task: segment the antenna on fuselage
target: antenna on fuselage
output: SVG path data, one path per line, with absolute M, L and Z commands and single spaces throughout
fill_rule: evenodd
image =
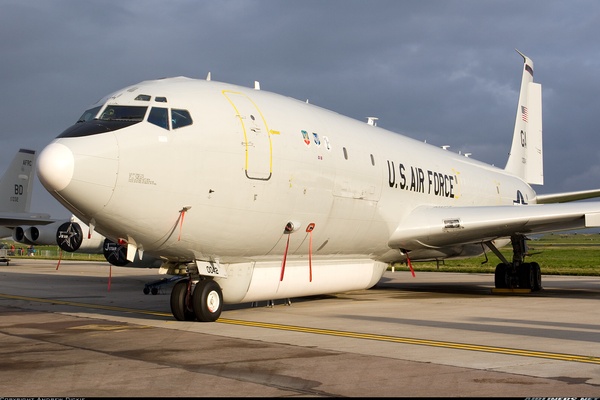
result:
M 209 71 L 206 78 L 206 81 L 211 81 L 211 72 Z
M 377 120 L 380 118 L 374 117 L 367 117 L 367 121 L 368 125 L 375 126 L 377 126 Z
M 254 81 L 254 89 L 256 90 L 260 90 L 260 82 L 258 81 Z

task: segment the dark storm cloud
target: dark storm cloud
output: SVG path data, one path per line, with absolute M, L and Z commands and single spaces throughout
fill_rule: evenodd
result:
M 2 145 L 0 149 L 0 172 L 4 170 L 20 146 L 40 150 L 76 119 L 85 107 L 115 89 L 147 79 L 181 75 L 203 79 L 210 70 L 213 79 L 250 86 L 259 79 L 262 88 L 313 103 L 363 121 L 368 116 L 380 117 L 379 126 L 437 145 L 450 145 L 452 151 L 470 152 L 479 160 L 503 167 L 510 145 L 523 60 L 513 49 L 517 48 L 535 60 L 535 80 L 543 84 L 544 112 L 545 187 L 539 189 L 540 193 L 600 187 L 600 158 L 598 148 L 600 56 L 598 49 L 600 3 L 592 1 L 349 1 L 152 1 L 56 1 L 0 0 L 0 113 Z M 63 209 L 37 184 L 33 206 L 37 211 L 49 205 L 53 215 Z

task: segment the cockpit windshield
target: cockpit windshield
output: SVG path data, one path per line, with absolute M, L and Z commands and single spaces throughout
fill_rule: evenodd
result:
M 168 131 L 173 131 L 193 124 L 193 120 L 188 110 L 153 106 L 148 113 L 149 106 L 117 105 L 107 105 L 104 109 L 100 106 L 89 109 L 84 112 L 79 119 L 76 124 L 66 129 L 59 137 L 78 137 L 104 133 L 119 130 L 139 123 L 145 120 L 147 114 L 147 122 L 160 127 Z M 156 102 L 166 102 L 166 97 L 156 97 Z M 147 101 L 144 96 L 143 101 Z
M 87 122 L 87 121 L 91 120 L 96 117 L 102 106 L 99 106 L 92 108 L 85 111 L 77 121 L 77 123 Z
M 148 107 L 140 106 L 130 106 L 108 105 L 102 113 L 99 118 L 100 120 L 109 121 L 133 121 L 138 122 L 143 120 L 146 113 Z

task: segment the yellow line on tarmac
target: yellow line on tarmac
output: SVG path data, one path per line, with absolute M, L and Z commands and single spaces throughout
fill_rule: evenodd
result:
M 567 361 L 595 364 L 600 365 L 600 357 L 529 350 L 482 345 L 412 338 L 375 334 L 317 328 L 239 320 L 220 318 L 215 322 L 226 324 L 303 333 L 333 336 L 414 345 L 491 353 Z M 87 308 L 165 317 L 171 317 L 170 313 L 94 304 L 76 302 L 54 299 L 47 299 L 4 294 L 0 294 L 0 298 L 71 306 Z
M 600 364 L 600 357 L 577 355 L 518 349 L 481 345 L 411 338 L 365 333 L 313 328 L 289 325 L 275 324 L 220 318 L 217 322 L 238 325 L 307 333 L 361 339 L 381 341 L 415 345 L 484 352 L 501 354 L 550 359 L 562 361 L 570 361 L 596 364 Z
M 171 314 L 147 310 L 135 309 L 120 307 L 103 305 L 99 304 L 82 303 L 56 299 L 51 299 L 28 297 L 15 295 L 3 294 L 0 293 L 0 298 L 35 302 L 80 307 L 92 309 L 97 309 L 130 313 L 142 314 L 149 315 L 166 317 L 171 316 Z

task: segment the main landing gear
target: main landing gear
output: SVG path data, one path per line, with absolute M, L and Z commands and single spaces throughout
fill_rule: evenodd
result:
M 170 304 L 172 313 L 175 318 L 180 321 L 190 321 L 197 320 L 203 322 L 214 322 L 220 317 L 223 303 L 223 297 L 221 287 L 212 279 L 196 276 L 199 280 L 190 274 L 189 278 L 178 281 L 174 286 L 171 293 Z
M 516 288 L 529 289 L 533 291 L 538 291 L 542 289 L 542 285 L 541 270 L 539 264 L 535 262 L 528 263 L 524 262 L 524 258 L 527 253 L 527 246 L 526 242 L 527 238 L 523 235 L 512 235 L 511 240 L 513 251 L 513 258 L 512 262 L 507 261 L 506 259 L 490 241 L 485 243 L 503 262 L 497 265 L 495 272 L 495 287 L 499 289 L 506 288 Z

